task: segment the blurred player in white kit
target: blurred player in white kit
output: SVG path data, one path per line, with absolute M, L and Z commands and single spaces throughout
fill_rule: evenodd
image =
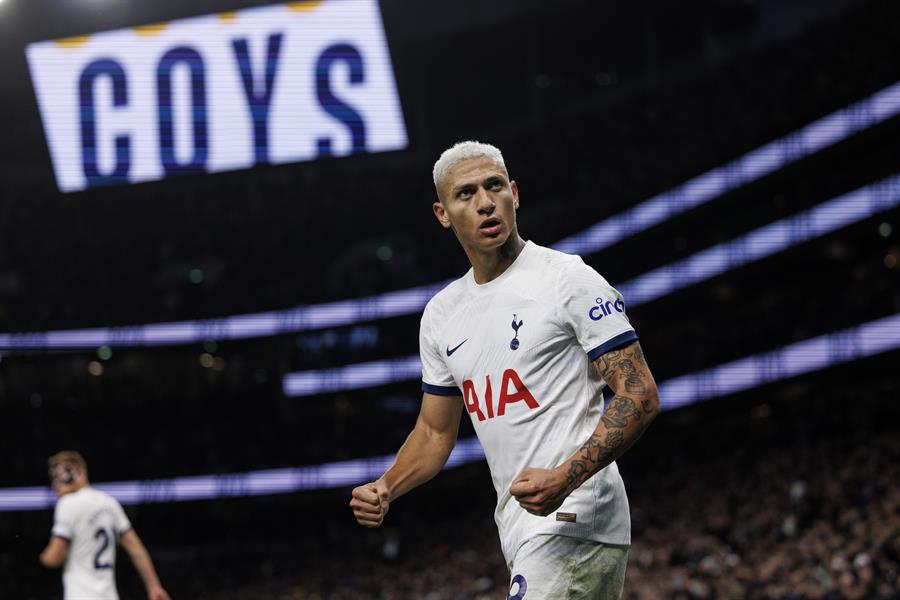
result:
M 63 567 L 63 600 L 118 600 L 115 578 L 116 545 L 120 544 L 125 548 L 145 584 L 147 595 L 150 600 L 171 600 L 161 585 L 148 552 L 132 527 L 120 503 L 108 494 L 90 487 L 87 476 L 87 466 L 81 455 L 73 451 L 63 451 L 48 459 L 51 484 L 59 499 L 56 505 L 50 541 L 40 556 L 41 563 L 50 568 Z
M 350 505 L 360 525 L 379 527 L 392 501 L 435 476 L 445 464 L 454 446 L 463 409 L 468 413 L 485 452 L 498 499 L 495 513 L 502 549 L 511 573 L 509 600 L 612 599 L 621 598 L 630 539 L 630 513 L 624 485 L 615 462 L 640 436 L 659 411 L 658 391 L 628 318 L 623 297 L 579 257 L 539 246 L 519 236 L 515 217 L 520 202 L 517 184 L 510 180 L 500 151 L 489 144 L 462 142 L 444 152 L 434 166 L 433 177 L 439 199 L 432 207 L 441 226 L 454 232 L 473 268 L 434 296 L 425 308 L 420 329 L 423 398 L 418 420 L 391 467 L 379 480 L 353 489 Z M 604 411 L 603 389 L 612 393 Z M 567 177 L 563 172 L 544 176 Z

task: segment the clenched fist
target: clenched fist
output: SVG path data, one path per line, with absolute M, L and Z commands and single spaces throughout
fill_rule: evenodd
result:
M 567 486 L 566 476 L 557 469 L 526 468 L 514 481 L 509 489 L 510 493 L 527 512 L 539 516 L 547 516 L 559 508 L 571 491 Z
M 380 526 L 389 508 L 390 494 L 384 482 L 380 480 L 372 483 L 365 484 L 352 490 L 352 498 L 349 504 L 358 523 L 363 526 L 372 528 Z

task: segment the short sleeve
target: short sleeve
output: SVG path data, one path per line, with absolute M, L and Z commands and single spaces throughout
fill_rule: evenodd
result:
M 131 529 L 132 526 L 123 508 L 119 502 L 114 500 L 114 521 L 115 521 L 114 525 L 117 535 L 121 535 Z
M 71 541 L 73 537 L 74 528 L 76 517 L 76 507 L 66 496 L 62 496 L 57 502 L 54 512 L 54 521 L 51 533 L 53 536 L 62 538 Z
M 573 333 L 592 362 L 602 355 L 637 340 L 637 335 L 630 323 L 626 313 L 625 301 L 621 294 L 614 288 L 595 270 L 579 259 L 570 266 L 561 270 L 558 286 L 559 294 L 559 308 L 563 322 Z
M 459 396 L 461 393 L 455 382 L 449 369 L 440 354 L 440 350 L 432 338 L 433 333 L 430 326 L 429 309 L 427 306 L 420 323 L 419 344 L 422 369 L 422 391 L 433 395 L 452 396 Z

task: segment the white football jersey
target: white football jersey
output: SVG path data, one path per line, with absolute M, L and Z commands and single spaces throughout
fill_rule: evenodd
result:
M 120 535 L 130 529 L 131 525 L 120 504 L 110 495 L 90 487 L 85 487 L 78 491 L 60 497 L 56 505 L 52 535 L 67 539 L 70 545 L 63 572 L 64 600 L 118 600 L 114 571 L 117 541 Z
M 461 396 L 484 450 L 498 498 L 495 516 L 506 561 L 511 563 L 519 546 L 536 534 L 549 533 L 588 539 L 611 544 L 630 544 L 630 515 L 624 484 L 614 462 L 576 489 L 555 513 L 543 518 L 524 511 L 507 490 L 525 467 L 555 468 L 580 448 L 591 436 L 604 410 L 603 390 L 606 384 L 591 362 L 601 355 L 638 339 L 626 316 L 623 297 L 580 258 L 527 242 L 517 259 L 496 279 L 480 285 L 475 282 L 472 270 L 434 296 L 425 308 L 420 327 L 420 348 L 423 376 L 423 391 L 437 395 Z

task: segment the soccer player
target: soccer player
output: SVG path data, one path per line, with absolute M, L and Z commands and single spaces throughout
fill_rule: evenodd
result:
M 63 451 L 48 459 L 51 484 L 59 499 L 56 505 L 50 541 L 40 556 L 41 563 L 51 569 L 64 565 L 63 578 L 64 600 L 118 600 L 114 571 L 117 541 L 125 548 L 145 584 L 149 600 L 171 600 L 161 585 L 148 552 L 132 527 L 120 504 L 111 496 L 89 486 L 86 463 L 80 454 L 74 451 Z
M 660 410 L 656 386 L 626 314 L 623 297 L 580 258 L 524 241 L 517 232 L 518 187 L 509 178 L 501 152 L 492 145 L 464 141 L 443 152 L 432 173 L 438 197 L 432 208 L 441 225 L 454 232 L 473 268 L 434 296 L 425 308 L 420 329 L 423 398 L 418 420 L 392 466 L 376 481 L 353 489 L 350 505 L 360 525 L 379 527 L 392 501 L 438 474 L 453 450 L 463 409 L 468 413 L 485 452 L 497 495 L 495 516 L 504 555 L 511 572 L 510 599 L 620 598 L 630 540 L 630 513 L 623 483 L 615 462 L 640 436 Z M 609 388 L 611 397 L 604 412 L 603 388 Z

